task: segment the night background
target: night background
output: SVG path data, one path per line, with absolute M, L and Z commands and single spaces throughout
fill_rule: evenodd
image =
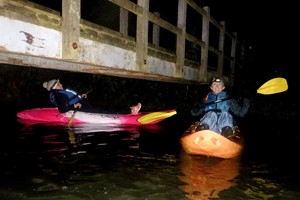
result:
M 10 200 L 57 199 L 65 200 L 74 199 L 126 199 L 130 200 L 151 199 L 159 200 L 214 199 L 230 200 L 235 199 L 257 199 L 270 200 L 276 199 L 298 200 L 300 195 L 298 151 L 300 139 L 297 125 L 299 108 L 296 94 L 299 88 L 296 57 L 298 40 L 296 14 L 297 5 L 288 1 L 280 2 L 217 0 L 195 0 L 201 7 L 209 6 L 211 16 L 219 21 L 226 21 L 227 32 L 237 32 L 239 38 L 246 43 L 246 59 L 244 65 L 236 70 L 237 83 L 231 88 L 225 88 L 241 102 L 245 96 L 251 99 L 250 113 L 244 118 L 237 118 L 245 143 L 245 148 L 241 156 L 233 159 L 216 159 L 211 157 L 191 156 L 183 153 L 179 140 L 190 125 L 199 120 L 200 116 L 191 116 L 190 110 L 193 105 L 206 95 L 209 90 L 208 85 L 181 84 L 102 75 L 45 69 L 35 67 L 1 64 L 0 77 L 0 102 L 2 106 L 2 129 L 0 151 L 0 199 Z M 65 87 L 81 92 L 92 90 L 88 98 L 90 104 L 96 107 L 126 108 L 138 102 L 142 103 L 142 112 L 177 108 L 177 114 L 153 127 L 142 126 L 118 131 L 96 131 L 84 132 L 79 129 L 47 124 L 24 125 L 17 120 L 16 113 L 24 109 L 39 107 L 52 107 L 47 91 L 42 87 L 42 82 L 59 78 Z M 118 30 L 119 9 L 107 0 L 82 0 L 82 18 Z M 177 0 L 150 0 L 150 12 L 158 11 L 162 18 L 169 20 L 176 24 L 176 19 L 169 19 L 171 14 L 177 16 Z M 265 82 L 276 77 L 283 77 L 287 79 L 289 88 L 285 92 L 269 95 L 257 94 L 256 90 Z M 61 12 L 61 0 L 33 0 L 33 1 Z M 176 45 L 168 38 L 164 38 L 162 44 L 166 47 Z M 129 34 L 134 34 L 133 30 L 129 30 Z M 188 18 L 194 23 L 195 18 Z

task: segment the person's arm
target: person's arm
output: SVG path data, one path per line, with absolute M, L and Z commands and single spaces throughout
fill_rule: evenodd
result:
M 203 114 L 205 110 L 205 104 L 203 99 L 202 101 L 195 104 L 191 110 L 191 115 L 194 116 L 198 116 Z
M 80 105 L 72 104 L 70 106 L 69 101 L 70 101 L 68 97 L 69 96 L 63 95 L 65 94 L 58 93 L 55 97 L 57 103 L 58 111 L 59 109 L 60 113 L 64 113 L 68 111 L 73 110 L 79 107 L 80 109 L 81 105 L 79 102 Z
M 243 103 L 241 106 L 235 99 L 231 99 L 230 102 L 230 111 L 235 115 L 239 117 L 245 117 L 247 114 L 249 110 L 250 106 L 250 100 L 246 98 L 244 98 Z

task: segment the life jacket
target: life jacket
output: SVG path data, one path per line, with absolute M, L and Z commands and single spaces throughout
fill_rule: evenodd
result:
M 57 104 L 55 97 L 56 96 L 58 92 L 59 93 L 66 95 L 68 98 L 69 99 L 68 104 L 71 105 L 75 104 L 81 101 L 82 99 L 82 97 L 76 93 L 76 92 L 72 90 L 67 89 L 65 90 L 51 90 L 50 95 L 49 93 L 50 101 L 56 106 L 58 106 L 58 102 Z
M 209 92 L 205 99 L 205 112 L 212 110 L 221 112 L 222 111 L 226 111 L 228 112 L 230 108 L 229 105 L 228 101 L 225 100 L 229 99 L 229 97 L 225 91 L 222 91 L 221 93 L 215 94 L 211 92 Z

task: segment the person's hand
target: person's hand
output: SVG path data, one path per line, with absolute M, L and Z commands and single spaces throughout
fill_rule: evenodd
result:
M 87 98 L 87 94 L 85 93 L 80 96 L 83 98 Z
M 203 102 L 199 102 L 197 103 L 192 107 L 191 112 L 192 116 L 198 116 L 203 114 L 205 110 L 205 104 Z
M 255 93 L 252 92 L 248 90 L 245 90 L 243 93 L 242 99 L 245 100 L 246 100 L 247 103 L 250 103 L 252 100 L 255 94 Z
M 77 103 L 75 104 L 74 105 L 75 110 L 76 109 L 80 109 L 82 105 L 81 103 Z
M 243 97 L 249 99 L 251 99 L 253 97 L 253 93 L 248 90 L 244 90 Z

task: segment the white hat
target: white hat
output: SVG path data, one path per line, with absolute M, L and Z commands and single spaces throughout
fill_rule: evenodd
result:
M 43 87 L 47 89 L 49 92 L 52 88 L 53 90 L 53 87 L 60 81 L 58 79 L 54 79 L 47 82 L 44 82 L 43 85 Z

